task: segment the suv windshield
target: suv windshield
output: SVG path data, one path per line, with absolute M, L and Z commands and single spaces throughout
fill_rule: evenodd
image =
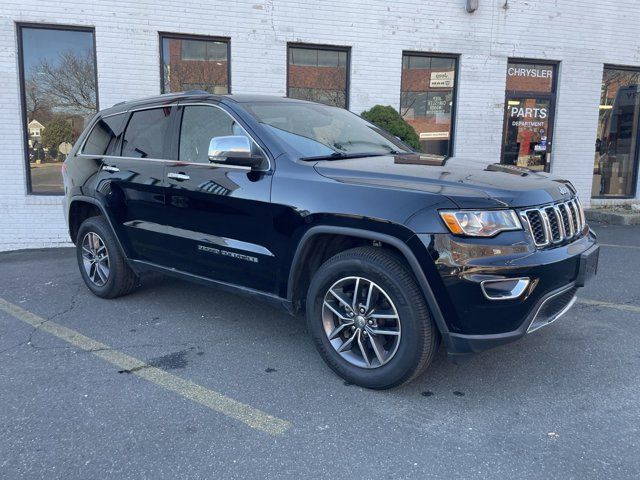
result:
M 316 157 L 343 158 L 362 156 L 411 153 L 411 149 L 399 140 L 356 115 L 344 109 L 311 103 L 283 102 L 270 102 L 245 105 L 246 109 L 252 113 L 257 120 L 296 151 L 299 157 L 306 159 L 312 159 Z

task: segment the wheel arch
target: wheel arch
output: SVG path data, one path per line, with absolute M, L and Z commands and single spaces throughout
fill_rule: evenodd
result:
M 315 244 L 314 240 L 324 235 L 331 235 L 355 239 L 368 244 L 378 243 L 390 246 L 400 254 L 409 266 L 423 294 L 435 323 L 442 336 L 445 345 L 449 346 L 449 331 L 436 298 L 431 288 L 427 278 L 416 257 L 409 246 L 402 240 L 397 237 L 384 233 L 350 227 L 321 225 L 312 227 L 303 235 L 296 249 L 289 272 L 287 284 L 287 299 L 295 308 L 301 296 L 306 296 L 307 286 L 301 283 L 304 277 L 306 261 L 309 257 L 309 253 Z
M 103 215 L 103 211 L 102 210 L 96 201 L 90 198 L 76 198 L 74 197 L 69 204 L 68 217 L 68 228 L 71 241 L 75 244 L 77 239 L 77 235 L 81 224 L 88 218 Z
M 120 250 L 128 261 L 128 257 L 115 228 L 114 227 L 111 216 L 107 212 L 106 206 L 96 198 L 83 195 L 78 195 L 71 198 L 68 209 L 68 223 L 69 233 L 72 241 L 75 245 L 78 230 L 83 221 L 93 216 L 103 216 L 106 220 L 113 233 Z

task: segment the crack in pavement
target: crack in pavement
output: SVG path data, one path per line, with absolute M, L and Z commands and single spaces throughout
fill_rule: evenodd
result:
M 45 319 L 36 326 L 32 328 L 25 340 L 2 350 L 0 350 L 0 354 L 3 354 L 9 351 L 24 345 L 29 345 L 32 349 L 40 350 L 52 348 L 57 348 L 55 347 L 39 347 L 33 344 L 33 337 L 38 330 L 46 323 L 62 315 L 68 314 L 75 309 L 78 296 L 83 285 L 78 283 L 75 291 L 70 298 L 67 308 L 51 315 Z M 61 347 L 65 349 L 69 347 Z

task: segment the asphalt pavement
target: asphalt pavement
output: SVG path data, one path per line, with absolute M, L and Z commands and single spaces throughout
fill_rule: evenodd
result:
M 413 383 L 390 391 L 371 391 L 344 383 L 325 366 L 306 334 L 304 322 L 259 301 L 153 274 L 143 277 L 142 287 L 127 297 L 108 301 L 93 296 L 82 283 L 72 248 L 0 253 L 0 478 L 130 479 L 371 478 L 512 478 L 611 479 L 639 478 L 640 461 L 640 227 L 596 226 L 602 246 L 598 278 L 579 292 L 580 300 L 565 317 L 515 343 L 479 354 L 463 365 L 450 365 L 442 348 L 430 369 Z

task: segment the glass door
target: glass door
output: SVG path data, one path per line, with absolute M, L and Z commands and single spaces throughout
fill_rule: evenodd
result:
M 548 166 L 551 147 L 551 130 L 550 126 L 551 112 L 551 99 L 545 98 L 508 96 L 505 107 L 505 120 L 503 144 L 503 159 L 502 163 L 524 167 L 534 170 L 548 170 Z
M 507 71 L 502 151 L 501 163 L 537 170 L 550 171 L 554 110 L 557 78 L 557 64 L 521 59 L 510 59 L 507 66 Z

